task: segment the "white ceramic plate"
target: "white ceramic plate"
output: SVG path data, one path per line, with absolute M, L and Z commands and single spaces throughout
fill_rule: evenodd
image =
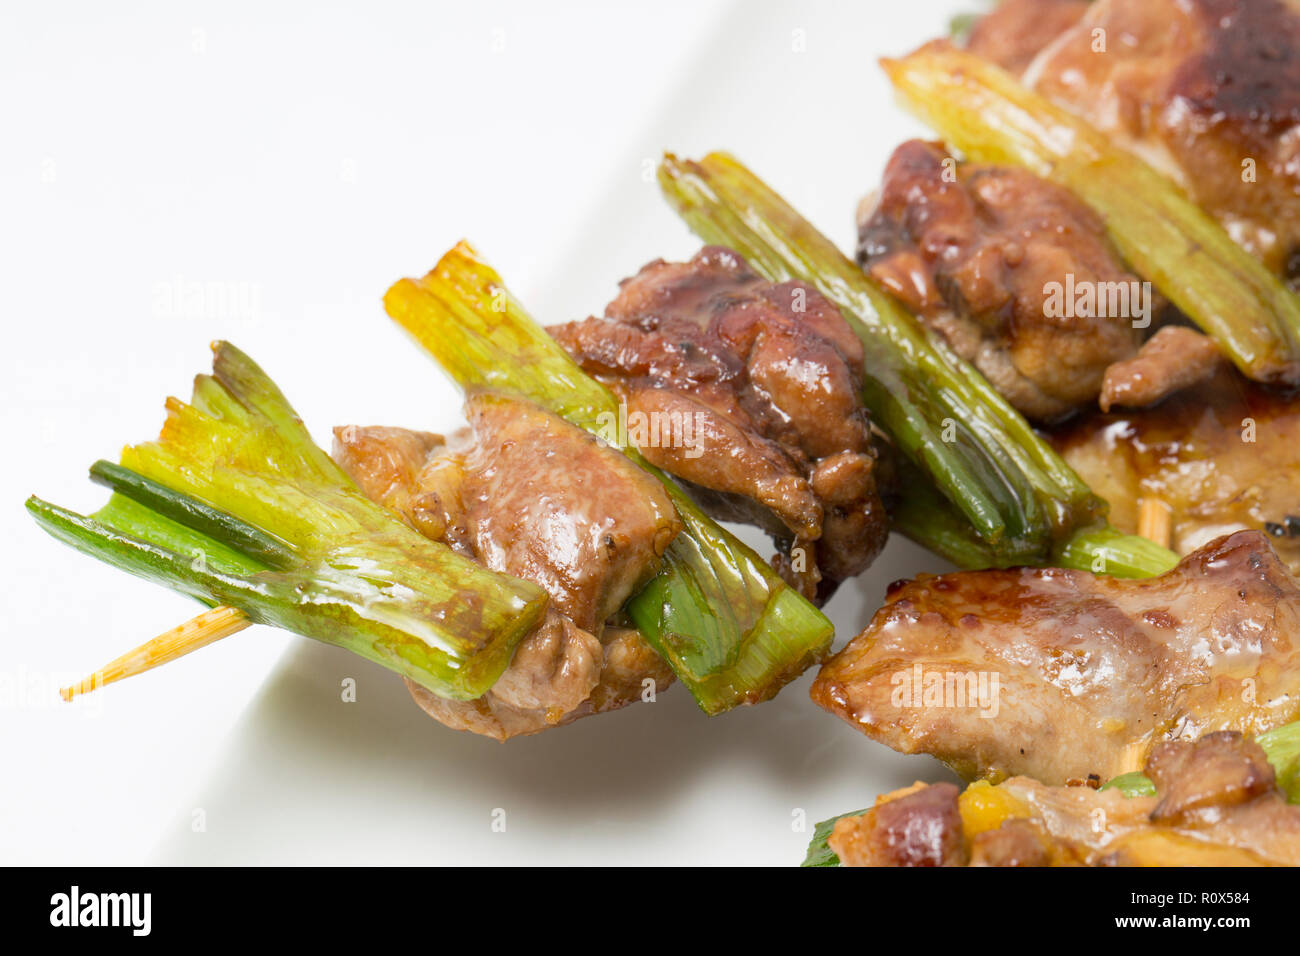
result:
M 81 483 L 83 466 L 158 428 L 161 392 L 180 393 L 206 360 L 203 341 L 229 336 L 269 369 L 323 442 L 331 424 L 397 424 L 443 430 L 456 427 L 458 399 L 433 366 L 385 320 L 378 300 L 390 280 L 423 271 L 461 234 L 474 240 L 541 320 L 552 323 L 599 311 L 620 279 L 654 257 L 688 257 L 698 245 L 661 200 L 649 171 L 664 147 L 689 156 L 720 147 L 736 153 L 846 249 L 853 243 L 853 209 L 898 141 L 924 132 L 896 107 L 874 60 L 941 33 L 962 2 L 799 3 L 514 4 L 319 11 L 268 23 L 258 8 L 156 9 L 134 23 L 90 20 L 68 38 L 36 13 L 0 38 L 5 87 L 31 90 L 34 101 L 4 108 L 23 145 L 0 169 L 24 229 L 5 233 L 1 259 L 22 269 L 8 298 L 17 343 L 5 361 L 10 446 L 36 449 L 4 483 L 7 579 L 17 591 L 5 611 L 1 742 L 14 776 L 0 800 L 0 849 L 11 862 L 797 864 L 814 821 L 869 803 L 879 791 L 947 774 L 929 758 L 904 758 L 870 742 L 808 701 L 808 674 L 771 703 L 707 720 L 680 687 L 626 710 L 504 745 L 442 728 L 416 709 L 395 675 L 338 650 L 258 628 L 69 708 L 52 700 L 54 685 L 191 613 L 191 605 L 47 542 L 15 507 L 28 491 L 88 510 L 101 496 Z M 841 645 L 865 624 L 891 580 L 944 565 L 897 539 L 864 577 L 843 587 L 829 607 Z M 341 682 L 356 679 L 357 702 L 342 700 Z

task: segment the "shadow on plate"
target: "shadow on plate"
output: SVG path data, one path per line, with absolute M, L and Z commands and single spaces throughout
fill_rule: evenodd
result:
M 343 651 L 305 640 L 292 647 L 252 701 L 194 803 L 165 829 L 156 857 L 168 863 L 516 861 L 543 855 L 557 862 L 579 862 L 614 848 L 626 848 L 631 862 L 658 861 L 655 833 L 699 829 L 701 839 L 716 839 L 721 864 L 743 851 L 749 826 L 789 830 L 795 808 L 804 808 L 809 822 L 869 804 L 876 794 L 921 779 L 946 779 L 947 771 L 927 758 L 905 758 L 867 740 L 811 703 L 808 673 L 773 701 L 707 719 L 678 684 L 648 702 L 505 743 L 442 727 L 416 707 L 397 675 Z M 884 587 L 879 580 L 847 586 L 832 604 L 837 621 L 865 620 Z M 494 813 L 504 810 L 514 840 L 492 840 Z M 780 838 L 790 845 L 790 863 L 800 858 L 807 833 L 793 832 Z M 910 555 L 903 551 L 889 569 L 903 573 Z M 355 679 L 355 702 L 344 700 L 344 681 Z M 841 626 L 837 647 L 851 635 Z

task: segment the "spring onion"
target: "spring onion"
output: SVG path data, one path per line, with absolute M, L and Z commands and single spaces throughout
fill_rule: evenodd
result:
M 423 278 L 399 280 L 387 293 L 384 304 L 390 316 L 430 352 L 452 379 L 465 390 L 486 389 L 521 396 L 612 443 L 663 483 L 685 528 L 670 545 L 662 571 L 624 606 L 631 619 L 670 665 L 704 711 L 713 715 L 737 705 L 765 700 L 819 659 L 829 647 L 834 631 L 828 619 L 780 578 L 758 555 L 708 517 L 669 477 L 651 465 L 607 423 L 619 420 L 617 399 L 607 388 L 588 376 L 527 313 L 494 270 L 466 243 L 459 243 Z
M 169 399 L 167 420 L 158 440 L 125 448 L 120 464 L 97 462 L 91 475 L 114 490 L 107 506 L 87 517 L 32 497 L 26 506 L 38 523 L 56 538 L 110 564 L 189 595 L 210 606 L 232 609 L 218 630 L 241 626 L 240 615 L 345 648 L 403 675 L 445 697 L 464 700 L 481 697 L 508 665 L 516 645 L 537 623 L 548 601 L 545 592 L 534 584 L 498 574 L 422 536 L 364 496 L 345 473 L 318 447 L 278 388 L 250 358 L 228 343 L 214 343 L 213 375 L 198 375 L 190 403 Z
M 666 155 L 659 168 L 659 181 L 670 203 L 703 240 L 734 248 L 759 273 L 774 281 L 797 279 L 809 283 L 837 305 L 865 348 L 864 401 L 877 424 L 886 431 L 911 472 L 895 522 L 897 530 L 965 567 L 1054 564 L 1139 577 L 1162 573 L 1178 562 L 1173 553 L 1136 536 L 1120 535 L 1104 523 L 1105 504 L 970 363 L 965 362 L 869 278 L 794 209 L 731 155 L 715 152 L 697 162 Z
M 1223 227 L 1186 197 L 1179 187 L 1139 157 L 1119 147 L 1091 125 L 1020 84 L 1010 73 L 972 53 L 933 43 L 901 59 L 882 62 L 903 103 L 954 147 L 974 161 L 1018 165 L 1067 188 L 1100 214 L 1121 256 L 1215 341 L 1242 373 L 1259 382 L 1300 385 L 1300 299 L 1260 262 L 1233 241 Z

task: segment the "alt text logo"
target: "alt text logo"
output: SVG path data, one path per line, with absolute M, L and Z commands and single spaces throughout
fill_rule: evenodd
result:
M 990 719 L 996 717 L 1000 708 L 1000 678 L 998 673 L 982 671 L 959 672 L 955 671 L 925 671 L 920 663 L 915 663 L 911 669 L 898 671 L 891 675 L 891 703 L 897 709 L 969 708 L 978 710 L 981 718 Z
M 1044 316 L 1051 318 L 1116 318 L 1129 319 L 1134 328 L 1142 329 L 1150 326 L 1152 315 L 1152 288 L 1150 282 L 1128 281 L 1103 282 L 1076 281 L 1074 274 L 1067 274 L 1064 282 L 1047 282 L 1044 287 Z
M 630 444 L 640 449 L 682 449 L 684 457 L 695 460 L 705 452 L 699 436 L 702 429 L 699 413 L 675 410 L 666 412 L 654 411 L 648 413 L 638 410 L 629 411 L 621 402 L 616 413 L 607 411 L 599 413 L 596 418 L 597 433 L 600 438 L 618 447 L 625 447 Z
M 151 893 L 82 893 L 75 884 L 68 893 L 56 893 L 51 898 L 50 924 L 55 927 L 130 927 L 134 936 L 149 936 L 151 929 Z

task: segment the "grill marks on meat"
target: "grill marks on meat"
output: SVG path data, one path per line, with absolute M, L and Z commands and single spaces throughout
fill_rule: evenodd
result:
M 1046 46 L 1025 71 L 1025 81 L 1050 98 L 1075 111 L 1170 175 L 1204 208 L 1219 219 L 1236 241 L 1281 275 L 1300 246 L 1300 7 L 1282 0 L 1097 0 L 1075 24 Z M 1097 31 L 1104 31 L 1106 50 L 1096 50 Z M 998 58 L 1015 70 L 1022 57 Z M 1027 21 L 1025 31 L 1038 32 Z
M 811 690 L 814 701 L 900 753 L 929 752 L 967 777 L 1025 774 L 1055 785 L 1096 776 L 1103 780 L 1138 768 L 1149 749 L 1163 740 L 1192 738 L 1221 728 L 1259 733 L 1300 716 L 1300 586 L 1276 558 L 1263 534 L 1245 531 L 1211 542 L 1159 578 L 1133 581 L 1062 569 L 991 570 L 922 577 L 895 587 L 868 627 L 823 667 Z M 957 695 L 978 674 L 986 691 L 998 680 L 992 701 Z
M 1050 422 L 1096 400 L 1107 367 L 1134 356 L 1143 335 L 1134 325 L 1133 292 L 1142 288 L 1118 257 L 1098 216 L 1067 191 L 1022 169 L 958 162 L 939 145 L 915 140 L 900 145 L 889 161 L 878 197 L 860 209 L 858 262 L 963 356 L 974 364 L 1009 401 L 1030 418 Z M 1078 309 L 1069 289 L 1098 289 L 1095 306 Z M 1111 289 L 1117 306 L 1128 300 L 1129 308 L 1110 309 Z M 1053 283 L 1059 288 L 1059 302 L 1051 302 Z
M 436 435 L 389 428 L 336 428 L 335 457 L 368 496 L 403 516 L 415 528 L 498 571 L 538 583 L 552 599 L 542 623 L 522 640 L 508 668 L 485 697 L 469 702 L 445 700 L 408 681 L 413 696 L 426 711 L 446 725 L 502 739 L 530 733 L 634 701 L 647 677 L 661 687 L 672 681 L 671 671 L 635 630 L 604 627 L 629 596 L 654 572 L 681 523 L 661 485 L 617 452 L 564 421 L 528 403 L 481 393 L 466 402 L 470 431 L 449 444 Z
M 1155 408 L 1106 414 L 1095 413 L 1070 422 L 1050 435 L 1053 444 L 1094 491 L 1110 503 L 1110 522 L 1127 533 L 1137 533 L 1140 500 L 1159 499 L 1171 508 L 1171 547 L 1183 556 L 1222 534 L 1249 527 L 1267 532 L 1276 551 L 1294 574 L 1300 575 L 1300 404 L 1296 397 L 1251 383 L 1223 364 L 1211 380 L 1174 396 Z
M 867 866 L 954 865 L 989 866 L 1213 866 L 1300 865 L 1300 807 L 1288 805 L 1260 746 L 1234 732 L 1212 733 L 1196 741 L 1165 742 L 1154 749 L 1144 771 L 1156 786 L 1156 797 L 1126 797 L 1118 790 L 1050 786 L 1026 777 L 1014 777 L 993 788 L 978 782 L 959 796 L 953 784 L 918 785 L 882 798 L 871 811 L 838 820 L 829 842 L 845 866 Z
M 681 479 L 701 504 L 720 518 L 753 522 L 775 536 L 782 551 L 774 563 L 787 579 L 809 597 L 826 598 L 837 582 L 864 571 L 884 544 L 888 524 L 878 491 L 869 421 L 860 397 L 863 378 L 863 349 L 835 307 L 811 287 L 799 282 L 769 283 L 753 272 L 737 254 L 719 247 L 706 247 L 687 263 L 652 262 L 624 283 L 603 317 L 549 328 L 552 335 L 588 372 L 612 388 L 626 405 L 629 422 L 673 422 L 675 440 L 648 442 L 639 450 L 653 463 Z

